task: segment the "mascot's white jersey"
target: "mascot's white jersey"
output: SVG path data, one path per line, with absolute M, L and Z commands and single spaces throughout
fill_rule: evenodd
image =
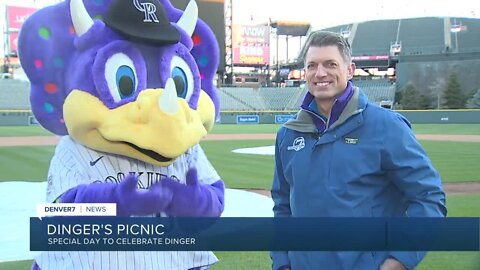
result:
M 123 156 L 110 154 L 89 149 L 65 136 L 59 141 L 52 159 L 48 175 L 47 202 L 53 202 L 67 190 L 80 184 L 87 184 L 97 181 L 119 183 L 128 173 L 133 172 L 140 174 L 139 181 L 139 188 L 146 188 L 166 176 L 177 178 L 184 184 L 188 169 L 194 165 L 197 169 L 199 183 L 210 184 L 220 179 L 217 173 L 208 160 L 200 146 L 196 145 L 179 157 L 169 167 L 161 167 Z M 215 255 L 208 251 L 139 251 L 135 252 L 125 251 L 100 252 L 90 251 L 82 251 L 78 252 L 67 251 L 63 252 L 43 252 L 35 258 L 37 263 L 42 270 L 57 269 L 79 269 L 83 270 L 90 269 L 108 270 L 153 269 L 184 270 L 196 267 L 209 265 L 218 261 Z

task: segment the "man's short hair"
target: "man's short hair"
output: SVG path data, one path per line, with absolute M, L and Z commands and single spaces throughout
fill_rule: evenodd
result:
M 346 62 L 351 62 L 351 47 L 347 39 L 344 38 L 341 34 L 333 32 L 327 31 L 317 31 L 313 32 L 307 41 L 304 52 L 303 59 L 304 61 L 307 52 L 310 47 L 315 47 L 336 46 Z

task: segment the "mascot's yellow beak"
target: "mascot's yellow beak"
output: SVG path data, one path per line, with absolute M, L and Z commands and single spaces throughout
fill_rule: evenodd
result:
M 169 93 L 161 89 L 148 89 L 140 92 L 136 100 L 114 109 L 107 108 L 101 100 L 87 92 L 79 90 L 73 90 L 66 99 L 64 105 L 64 119 L 70 136 L 86 146 L 96 150 L 126 156 L 160 166 L 168 166 L 179 156 L 186 152 L 189 148 L 197 144 L 208 132 L 214 126 L 215 110 L 213 102 L 204 91 L 200 92 L 197 110 L 191 109 L 185 99 L 169 96 Z

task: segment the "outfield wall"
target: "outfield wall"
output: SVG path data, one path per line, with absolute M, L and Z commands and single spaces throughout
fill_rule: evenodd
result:
M 420 111 L 402 110 L 397 111 L 405 116 L 408 120 L 415 124 L 433 124 L 448 123 L 461 124 L 480 123 L 480 110 L 475 110 L 424 110 Z
M 480 124 L 480 110 L 474 110 L 399 110 L 398 112 L 403 115 L 414 124 L 440 124 L 444 123 L 461 124 Z M 283 123 L 295 114 L 295 112 L 221 112 L 220 123 L 225 124 L 264 124 Z
M 443 123 L 462 124 L 480 124 L 480 110 L 434 110 L 412 111 L 403 110 L 398 112 L 403 115 L 414 124 L 439 124 Z M 294 116 L 295 112 L 276 112 L 273 111 L 269 112 L 221 112 L 219 123 L 226 124 L 282 124 Z M 20 126 L 37 125 L 38 123 L 29 110 L 0 110 L 0 126 Z
M 0 110 L 0 126 L 23 126 L 34 125 L 38 124 L 35 118 L 32 114 L 30 110 Z

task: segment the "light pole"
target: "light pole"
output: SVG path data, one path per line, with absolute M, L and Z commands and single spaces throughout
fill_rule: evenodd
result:
M 278 30 L 276 27 L 276 33 L 275 31 L 276 37 L 276 82 L 278 88 L 280 82 L 279 65 L 279 39 Z

